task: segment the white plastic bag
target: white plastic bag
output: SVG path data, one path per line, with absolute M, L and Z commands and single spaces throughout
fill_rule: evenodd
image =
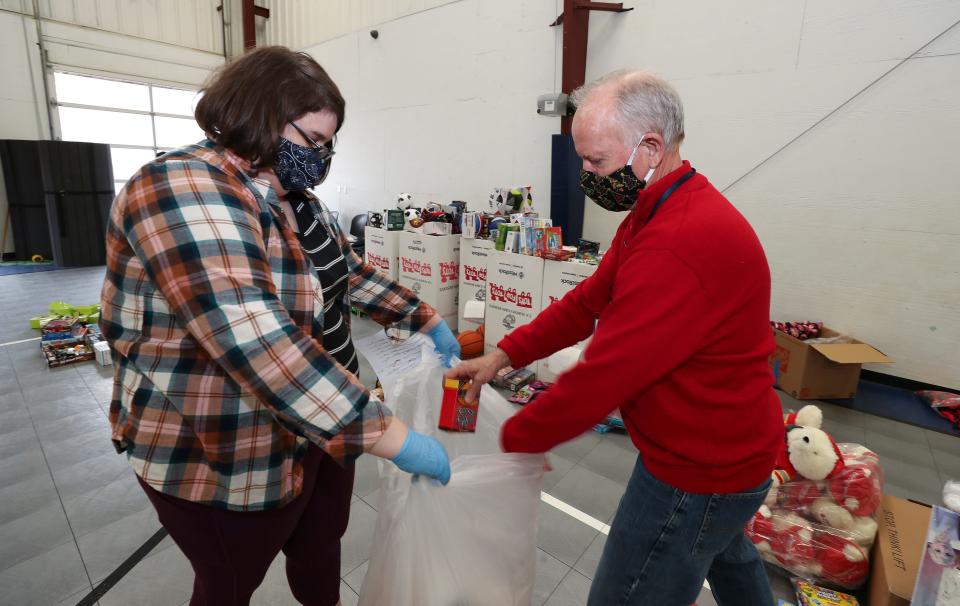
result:
M 360 596 L 359 606 L 529 606 L 534 584 L 536 557 L 536 535 L 544 459 L 542 455 L 506 454 L 499 450 L 499 428 L 515 409 L 490 387 L 483 387 L 476 433 L 439 432 L 437 425 L 442 397 L 442 369 L 437 358 L 425 354 L 421 367 L 395 383 L 384 384 L 387 405 L 415 430 L 437 437 L 447 449 L 452 461 L 452 479 L 445 487 L 425 478 L 414 479 L 388 462 L 381 466 L 382 486 L 369 566 Z

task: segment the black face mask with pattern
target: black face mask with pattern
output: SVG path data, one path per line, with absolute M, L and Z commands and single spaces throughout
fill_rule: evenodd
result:
M 302 191 L 315 187 L 323 182 L 329 170 L 330 158 L 322 158 L 322 150 L 312 147 L 307 147 L 296 144 L 285 138 L 281 138 L 276 160 L 273 169 L 282 187 L 288 191 Z
M 632 152 L 626 164 L 609 175 L 603 176 L 582 169 L 579 184 L 585 194 L 601 207 L 610 211 L 619 212 L 631 210 L 636 202 L 638 193 L 644 189 L 655 169 L 651 167 L 644 179 L 638 179 L 634 173 L 631 166 L 638 150 L 644 140 L 643 137 Z

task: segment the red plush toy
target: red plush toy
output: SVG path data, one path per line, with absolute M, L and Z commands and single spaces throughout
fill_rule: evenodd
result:
M 843 469 L 831 477 L 828 484 L 828 490 L 832 497 L 852 514 L 856 516 L 868 516 L 874 513 L 879 505 L 881 497 L 881 475 L 875 455 L 871 457 L 858 456 L 855 460 L 847 460 Z
M 772 553 L 772 543 L 775 532 L 771 511 L 766 505 L 762 505 L 747 524 L 745 528 L 746 535 L 762 554 Z
M 773 524 L 775 533 L 771 545 L 772 552 L 776 559 L 783 567 L 800 574 L 815 575 L 819 574 L 821 565 L 817 560 L 817 551 L 813 541 L 814 537 L 814 532 L 803 518 L 793 513 L 779 512 L 773 518 Z
M 815 541 L 817 549 L 817 560 L 821 568 L 820 576 L 829 582 L 847 588 L 852 589 L 860 586 L 867 577 L 869 567 L 867 552 L 851 539 L 836 534 L 824 533 L 818 533 Z
M 816 482 L 809 480 L 799 480 L 780 487 L 778 491 L 780 506 L 793 511 L 799 511 L 804 513 L 808 513 L 810 508 L 815 501 L 823 495 Z

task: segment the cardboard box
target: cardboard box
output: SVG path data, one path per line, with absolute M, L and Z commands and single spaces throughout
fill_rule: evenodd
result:
M 543 292 L 543 309 L 557 301 L 571 291 L 584 280 L 595 272 L 598 266 L 574 261 L 564 261 L 546 260 L 544 267 Z
M 544 260 L 537 257 L 493 250 L 489 252 L 487 268 L 484 345 L 485 352 L 491 351 L 501 339 L 513 329 L 529 322 L 538 315 L 541 309 L 544 264 Z M 536 371 L 536 364 L 531 364 L 528 368 Z
M 399 233 L 399 283 L 411 289 L 424 301 L 435 308 L 448 323 L 455 322 L 458 310 L 460 243 L 460 235 L 442 236 L 430 236 L 404 231 Z
M 457 331 L 474 330 L 484 321 L 464 318 L 466 303 L 473 300 L 486 301 L 486 284 L 488 256 L 494 249 L 494 242 L 486 239 L 474 239 L 462 238 L 461 243 L 461 258 L 459 276 L 459 294 Z
M 797 399 L 830 399 L 853 398 L 857 389 L 862 363 L 889 363 L 894 361 L 872 346 L 854 339 L 852 343 L 836 344 L 809 344 L 774 328 L 776 347 L 769 361 L 774 374 L 777 387 Z M 837 332 L 825 327 L 821 337 L 839 336 Z
M 542 300 L 542 308 L 544 309 L 562 298 L 584 280 L 595 272 L 598 266 L 574 261 L 567 261 L 545 260 Z M 538 378 L 547 382 L 556 381 L 557 373 L 551 370 L 548 358 L 538 362 Z M 576 346 L 581 350 L 585 348 L 586 339 Z
M 399 279 L 399 245 L 400 231 L 390 231 L 380 228 L 369 227 L 365 228 L 365 247 L 364 252 L 365 262 L 388 276 L 395 281 Z
M 874 606 L 906 606 L 910 603 L 923 551 L 932 510 L 929 505 L 884 495 L 878 514 L 878 536 L 871 555 L 871 575 L 869 585 L 869 605 Z

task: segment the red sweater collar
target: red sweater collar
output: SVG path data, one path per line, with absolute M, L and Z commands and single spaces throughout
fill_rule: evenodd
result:
M 654 206 L 664 192 L 684 175 L 692 169 L 689 161 L 684 160 L 681 166 L 650 185 L 638 193 L 637 201 L 631 213 L 639 216 L 641 221 L 645 221 Z

